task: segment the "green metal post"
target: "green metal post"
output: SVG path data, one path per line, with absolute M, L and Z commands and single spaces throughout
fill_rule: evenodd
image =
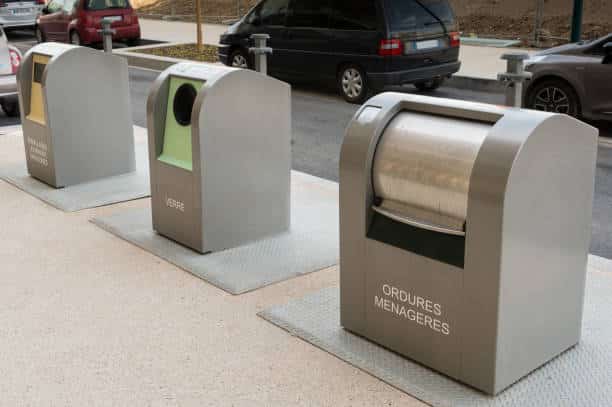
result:
M 583 9 L 583 0 L 574 0 L 573 14 L 572 18 L 571 35 L 571 42 L 577 42 L 581 40 L 582 21 Z

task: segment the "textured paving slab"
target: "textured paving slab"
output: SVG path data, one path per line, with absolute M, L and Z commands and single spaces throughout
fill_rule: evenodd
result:
M 582 340 L 578 346 L 564 353 L 496 397 L 491 397 L 461 384 L 342 329 L 339 324 L 339 287 L 327 288 L 298 300 L 263 311 L 259 315 L 289 332 L 386 382 L 416 398 L 437 407 L 510 407 L 527 406 L 540 407 L 609 406 L 612 399 L 612 323 L 612 275 L 592 271 L 588 276 Z
M 28 173 L 24 155 L 23 138 L 20 127 L 3 136 L 1 144 L 3 148 L 20 149 L 19 161 L 0 162 L 0 179 L 5 181 L 47 203 L 63 211 L 72 212 L 138 199 L 150 196 L 150 189 L 147 145 L 145 140 L 146 130 L 141 128 L 134 128 L 137 140 L 135 145 L 136 171 L 132 173 L 111 177 L 59 189 L 54 188 L 32 177 Z
M 158 234 L 152 228 L 150 208 L 125 211 L 92 220 L 96 225 L 189 272 L 232 294 L 240 294 L 294 277 L 333 266 L 338 262 L 339 249 L 338 234 L 338 204 L 337 185 L 328 181 L 293 172 L 292 189 L 291 228 L 289 232 L 236 248 L 214 253 L 203 255 L 185 247 Z

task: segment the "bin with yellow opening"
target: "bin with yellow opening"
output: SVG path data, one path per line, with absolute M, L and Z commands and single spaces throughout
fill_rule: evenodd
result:
M 56 43 L 43 43 L 32 48 L 24 58 L 17 78 L 27 166 L 30 175 L 56 188 L 73 185 L 135 171 L 134 140 L 129 96 L 128 67 L 126 61 L 120 57 L 107 54 L 88 48 Z

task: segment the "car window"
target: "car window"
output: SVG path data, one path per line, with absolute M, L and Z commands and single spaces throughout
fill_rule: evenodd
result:
M 441 28 L 441 24 L 432 14 L 436 16 L 445 24 L 447 29 L 451 29 L 454 24 L 454 15 L 451 7 L 447 0 L 422 0 L 418 1 L 412 0 L 386 0 L 386 9 L 389 21 L 389 26 L 392 31 L 429 31 Z
M 129 4 L 128 0 L 85 0 L 85 8 L 88 10 L 97 11 L 109 9 L 121 9 L 128 8 Z
M 67 12 L 67 13 L 71 13 L 73 12 L 77 2 L 77 0 L 65 0 L 63 7 L 63 10 Z
M 270 26 L 285 25 L 285 21 L 287 13 L 288 3 L 289 0 L 266 0 L 261 6 L 258 11 L 259 20 L 262 25 Z
M 61 11 L 63 7 L 63 0 L 51 0 L 48 4 L 47 8 L 50 13 L 55 13 Z
M 604 54 L 603 44 L 597 44 L 597 45 L 591 48 L 587 51 L 586 50 L 586 54 L 598 56 L 603 56 Z
M 369 31 L 377 29 L 377 14 L 375 2 L 370 0 L 334 0 L 330 26 L 332 28 L 342 30 L 362 30 Z
M 287 25 L 293 27 L 322 28 L 328 28 L 331 11 L 331 0 L 291 0 L 287 21 Z
M 594 55 L 599 56 L 605 56 L 604 45 L 610 42 L 612 42 L 612 36 L 607 36 L 609 37 L 603 38 L 600 40 L 593 46 L 587 50 L 586 49 L 586 54 Z

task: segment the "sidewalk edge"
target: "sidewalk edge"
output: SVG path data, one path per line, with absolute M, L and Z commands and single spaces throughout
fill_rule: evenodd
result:
M 485 92 L 494 92 L 499 93 L 504 92 L 505 86 L 497 80 L 488 78 L 480 77 L 466 76 L 455 74 L 443 84 L 446 86 L 461 89 Z
M 138 47 L 115 51 L 116 55 L 126 58 L 130 67 L 162 71 L 177 63 L 186 61 L 183 59 L 159 56 L 135 52 L 140 49 L 153 48 L 156 46 L 146 46 L 144 47 Z M 504 92 L 504 85 L 494 79 L 457 75 L 455 75 L 446 81 L 444 85 L 455 88 L 477 91 L 490 92 Z M 165 46 L 178 44 L 164 44 Z

